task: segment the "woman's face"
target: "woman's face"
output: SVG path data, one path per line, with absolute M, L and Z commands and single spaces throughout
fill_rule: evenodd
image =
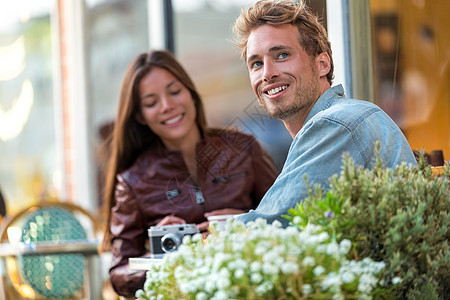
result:
M 165 69 L 159 68 L 153 68 L 148 74 L 143 77 L 138 86 L 139 90 L 140 105 L 137 119 L 140 123 L 148 125 L 153 132 L 160 137 L 166 146 L 171 149 L 179 149 L 184 142 L 191 141 L 199 138 L 199 130 L 196 121 L 196 111 L 194 101 L 189 91 L 178 79 Z

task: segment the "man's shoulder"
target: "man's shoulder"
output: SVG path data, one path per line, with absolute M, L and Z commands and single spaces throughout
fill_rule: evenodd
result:
M 346 98 L 339 98 L 332 102 L 330 106 L 322 111 L 327 114 L 337 114 L 350 115 L 355 114 L 353 115 L 358 115 L 365 112 L 372 111 L 381 111 L 380 107 L 373 103 L 365 100 L 361 100 Z
M 322 119 L 330 120 L 348 126 L 356 126 L 367 118 L 375 113 L 381 113 L 385 117 L 386 117 L 385 113 L 376 105 L 368 101 L 345 98 L 341 98 L 335 100 L 327 107 L 315 115 L 313 119 L 316 121 Z

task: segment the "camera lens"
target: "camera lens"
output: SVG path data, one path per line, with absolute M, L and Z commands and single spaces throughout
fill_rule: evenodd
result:
M 183 242 L 182 241 L 179 235 L 174 233 L 168 233 L 161 238 L 161 247 L 164 252 L 172 252 L 177 250 L 179 245 Z

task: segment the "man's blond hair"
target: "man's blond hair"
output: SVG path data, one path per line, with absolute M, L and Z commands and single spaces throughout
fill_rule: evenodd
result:
M 235 43 L 241 50 L 241 56 L 246 61 L 247 49 L 247 44 L 250 33 L 255 29 L 265 24 L 274 25 L 292 24 L 297 27 L 299 34 L 299 43 L 309 56 L 313 58 L 324 52 L 330 57 L 330 70 L 327 76 L 328 83 L 332 84 L 334 67 L 332 57 L 331 46 L 325 29 L 319 21 L 318 17 L 312 13 L 302 0 L 297 3 L 287 0 L 261 0 L 252 6 L 242 9 L 241 14 L 236 21 L 234 25 L 233 30 L 236 36 Z

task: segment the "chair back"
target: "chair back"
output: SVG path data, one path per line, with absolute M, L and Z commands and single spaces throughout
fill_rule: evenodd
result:
M 11 242 L 10 228 L 15 227 L 17 236 L 20 228 L 20 238 L 14 237 L 18 241 L 27 244 L 35 245 L 40 244 L 53 244 L 76 243 L 76 241 L 86 241 L 89 237 L 94 237 L 99 229 L 96 221 L 87 211 L 73 204 L 57 202 L 46 202 L 30 206 L 10 218 L 6 218 L 2 224 L 0 231 L 0 242 Z M 23 287 L 22 282 L 34 291 L 29 296 L 33 299 L 81 299 L 84 293 L 83 289 L 86 278 L 85 274 L 86 270 L 85 258 L 83 254 L 73 253 L 60 253 L 56 254 L 30 254 L 16 256 L 15 265 L 18 274 L 14 276 L 9 276 L 14 287 Z M 12 265 L 7 263 L 7 267 Z

